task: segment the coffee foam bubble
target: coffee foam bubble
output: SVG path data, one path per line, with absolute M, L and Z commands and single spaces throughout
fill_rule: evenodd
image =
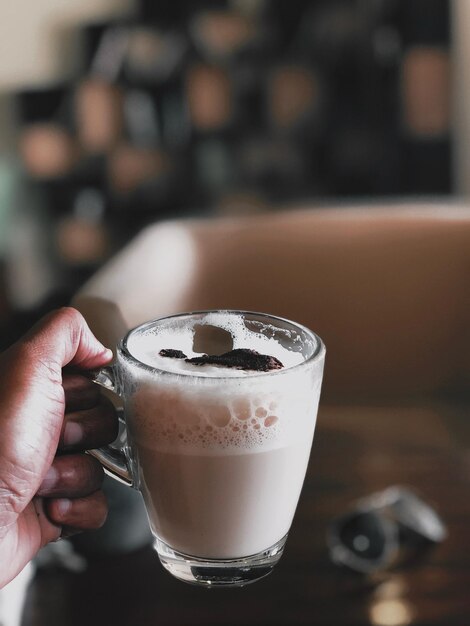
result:
M 176 326 L 158 326 L 158 332 L 151 328 L 144 333 L 131 334 L 128 340 L 128 350 L 140 361 L 155 368 L 166 371 L 191 374 L 203 377 L 244 377 L 254 373 L 241 370 L 206 365 L 202 367 L 185 362 L 184 359 L 173 359 L 159 356 L 160 350 L 170 348 L 183 351 L 188 358 L 199 356 L 203 353 L 194 351 L 195 337 L 198 327 L 211 327 L 224 330 L 231 338 L 231 344 L 227 349 L 249 348 L 275 357 L 281 361 L 286 369 L 304 361 L 301 350 L 302 342 L 300 336 L 287 329 L 281 329 L 252 320 L 246 321 L 241 314 L 230 312 L 210 312 L 196 321 L 182 321 Z M 289 349 L 282 345 L 283 339 L 290 344 Z M 209 348 L 206 353 L 211 353 Z
M 232 379 L 218 385 L 212 384 L 210 389 L 198 384 L 196 378 L 178 377 L 173 383 L 150 381 L 141 385 L 130 398 L 127 410 L 131 435 L 138 444 L 159 449 L 191 453 L 202 450 L 204 454 L 218 453 L 236 454 L 250 451 L 263 451 L 288 445 L 305 429 L 301 427 L 305 420 L 315 420 L 319 391 L 316 395 L 312 387 L 312 377 L 306 372 L 295 378 L 288 372 L 274 384 L 273 378 L 263 380 L 265 384 L 247 385 L 248 379 L 238 382 Z
M 132 355 L 142 362 L 161 371 L 143 373 L 136 364 L 129 363 L 127 388 L 132 388 L 132 393 L 127 394 L 126 411 L 130 435 L 139 446 L 191 454 L 240 454 L 248 451 L 264 451 L 289 445 L 298 439 L 305 430 L 305 422 L 315 420 L 321 377 L 316 370 L 323 362 L 306 364 L 301 368 L 294 367 L 305 360 L 302 349 L 309 339 L 288 328 L 279 328 L 254 319 L 246 319 L 243 314 L 225 311 L 208 313 L 189 320 L 183 316 L 161 321 L 155 330 L 151 325 L 142 332 L 130 333 L 127 346 Z M 246 371 L 206 365 L 199 367 L 179 359 L 160 357 L 159 352 L 163 349 L 182 350 L 189 358 L 200 355 L 202 349 L 210 354 L 219 354 L 231 349 L 248 348 L 278 358 L 284 365 L 284 369 L 267 372 Z

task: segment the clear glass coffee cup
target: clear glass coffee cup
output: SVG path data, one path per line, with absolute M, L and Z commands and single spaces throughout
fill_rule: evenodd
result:
M 178 579 L 202 586 L 241 586 L 259 579 L 270 573 L 281 557 L 302 488 L 312 444 L 320 395 L 326 348 L 320 338 L 306 327 L 282 318 L 260 313 L 222 310 L 180 314 L 148 322 L 130 331 L 118 344 L 115 364 L 93 373 L 93 381 L 118 394 L 123 402 L 121 438 L 112 446 L 90 451 L 104 466 L 108 474 L 142 492 L 156 551 L 164 567 Z M 280 360 L 284 367 L 267 372 L 188 363 L 185 358 L 161 357 L 160 350 L 179 350 L 187 357 L 203 353 L 219 355 L 232 349 L 252 349 Z

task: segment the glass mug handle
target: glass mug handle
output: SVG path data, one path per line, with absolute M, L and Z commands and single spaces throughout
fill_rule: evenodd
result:
M 107 474 L 125 485 L 135 487 L 135 482 L 133 478 L 128 459 L 122 448 L 126 446 L 127 438 L 127 432 L 125 422 L 118 410 L 119 430 L 118 439 L 120 443 L 119 448 L 109 445 L 100 448 L 86 451 L 91 455 L 95 457 L 103 466 Z M 87 376 L 91 381 L 112 392 L 120 396 L 116 381 L 116 368 L 112 365 L 100 369 L 87 372 Z

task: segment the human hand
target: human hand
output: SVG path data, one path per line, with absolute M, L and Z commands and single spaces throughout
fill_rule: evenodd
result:
M 0 588 L 13 579 L 44 545 L 80 530 L 98 528 L 106 520 L 107 504 L 100 488 L 104 473 L 97 460 L 82 452 L 111 442 L 117 435 L 117 421 L 112 403 L 101 395 L 98 387 L 79 374 L 79 370 L 102 367 L 112 359 L 112 352 L 101 345 L 93 335 L 79 312 L 71 308 L 63 308 L 45 317 L 22 339 L 0 355 Z M 73 368 L 73 374 L 62 369 L 66 366 Z

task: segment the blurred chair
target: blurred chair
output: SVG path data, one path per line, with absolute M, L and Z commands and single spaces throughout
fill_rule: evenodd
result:
M 324 339 L 327 349 L 325 392 L 327 396 L 347 394 L 426 394 L 460 387 L 468 380 L 470 347 L 469 334 L 470 211 L 463 206 L 430 204 L 391 205 L 318 209 L 307 208 L 233 219 L 208 219 L 165 222 L 150 226 L 98 272 L 76 296 L 74 304 L 83 312 L 94 332 L 111 347 L 127 329 L 149 319 L 181 311 L 220 308 L 244 309 L 268 312 L 293 319 L 312 328 Z

